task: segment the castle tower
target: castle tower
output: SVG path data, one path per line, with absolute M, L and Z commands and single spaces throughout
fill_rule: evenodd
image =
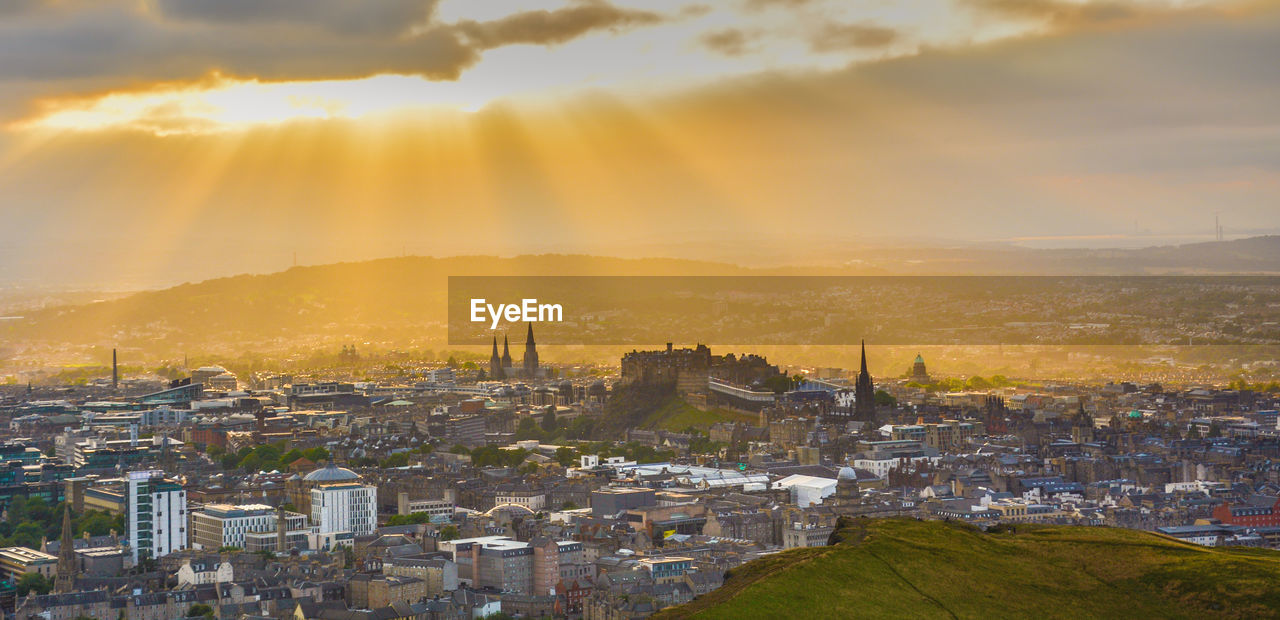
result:
M 528 329 L 524 356 L 523 360 L 524 374 L 526 378 L 532 378 L 536 376 L 539 369 L 539 360 L 531 324 L 529 324 Z
M 875 419 L 875 392 L 872 378 L 868 370 L 865 349 L 865 340 L 862 343 L 860 372 L 857 377 L 855 388 L 855 420 L 873 422 Z
M 75 587 L 75 578 L 77 570 L 72 532 L 72 527 L 70 506 L 68 504 L 64 509 L 62 528 L 54 588 L 54 593 L 65 593 L 73 591 Z

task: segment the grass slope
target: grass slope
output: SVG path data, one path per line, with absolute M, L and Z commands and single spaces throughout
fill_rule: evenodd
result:
M 658 429 L 676 432 L 682 431 L 692 426 L 705 431 L 715 424 L 721 422 L 742 422 L 750 424 L 758 422 L 758 416 L 747 413 L 726 409 L 717 408 L 709 410 L 699 409 L 678 397 L 670 397 L 662 406 L 645 416 L 638 427 L 648 429 Z
M 1214 618 L 1280 618 L 1280 553 L 1268 550 L 1220 549 L 1200 547 L 1150 533 L 1122 529 L 1021 525 L 1012 531 L 985 533 L 964 524 L 896 519 L 846 521 L 837 534 L 845 539 L 836 546 L 788 551 L 733 569 L 724 587 L 686 605 L 661 612 L 656 618 L 910 618 L 1102 618 L 1107 617 Z

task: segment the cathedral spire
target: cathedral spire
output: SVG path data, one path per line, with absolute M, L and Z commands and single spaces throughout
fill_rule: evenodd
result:
M 523 361 L 524 375 L 527 379 L 536 377 L 539 371 L 539 358 L 537 352 L 531 322 L 528 326 L 527 336 Z
M 489 363 L 489 374 L 491 379 L 498 380 L 505 379 L 503 359 L 499 357 L 496 338 L 496 334 L 493 339 L 493 344 L 491 357 Z
M 64 510 L 62 528 L 54 588 L 54 593 L 64 593 L 73 591 L 75 586 L 75 578 L 77 571 L 73 539 L 70 505 L 66 503 Z

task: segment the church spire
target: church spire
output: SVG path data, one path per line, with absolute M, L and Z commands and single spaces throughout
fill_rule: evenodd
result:
M 861 363 L 855 386 L 855 419 L 868 422 L 875 422 L 875 392 L 872 378 L 868 370 L 864 339 L 861 346 Z
M 525 378 L 532 378 L 536 377 L 539 371 L 539 358 L 537 352 L 531 322 L 528 326 L 527 336 L 523 361 L 524 373 Z
M 493 339 L 493 344 L 491 357 L 489 363 L 489 374 L 491 379 L 498 380 L 505 379 L 503 359 L 499 357 L 495 335 Z
M 75 578 L 77 570 L 74 548 L 70 504 L 65 504 L 62 527 L 54 589 L 54 593 L 64 593 L 73 591 L 75 586 Z

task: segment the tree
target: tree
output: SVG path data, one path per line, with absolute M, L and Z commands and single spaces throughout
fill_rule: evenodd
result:
M 196 603 L 190 607 L 187 612 L 187 617 L 199 617 L 214 618 L 214 610 L 209 605 Z
M 422 524 L 430 521 L 430 515 L 425 512 L 415 512 L 407 515 L 394 515 L 389 518 L 388 523 L 389 526 L 397 526 L 415 524 Z
M 559 465 L 567 467 L 573 464 L 577 457 L 577 453 L 574 449 L 567 446 L 561 446 L 555 451 L 554 458 Z
M 329 451 L 323 447 L 315 447 L 303 451 L 302 454 L 307 459 L 317 463 L 327 461 L 330 455 Z
M 455 525 L 449 524 L 439 530 L 439 541 L 448 541 L 457 539 L 459 536 L 459 531 Z
M 26 521 L 17 526 L 10 537 L 11 546 L 20 546 L 35 549 L 39 549 L 42 538 L 45 536 L 45 529 L 38 523 L 31 521 Z
M 409 462 L 409 458 L 407 453 L 398 453 L 389 456 L 381 462 L 380 466 L 384 468 L 394 468 L 407 466 Z
M 786 392 L 792 388 L 793 384 L 790 377 L 785 374 L 780 374 L 768 378 L 763 382 L 763 386 L 767 389 L 777 394 L 781 394 Z
M 34 591 L 38 595 L 46 594 L 51 591 L 53 585 L 45 576 L 38 573 L 24 573 L 18 579 L 16 585 L 18 597 L 25 596 L 30 592 Z
M 548 407 L 541 420 L 541 429 L 546 433 L 553 433 L 557 427 L 557 422 L 555 410 L 555 406 L 553 405 Z
M 91 536 L 101 536 L 109 534 L 113 529 L 119 532 L 123 531 L 123 515 L 113 516 L 105 512 L 91 510 L 84 513 L 76 522 L 74 529 L 77 534 L 87 533 Z
M 541 439 L 541 430 L 537 422 L 531 417 L 526 417 L 520 421 L 516 431 L 516 440 Z
M 877 390 L 874 394 L 874 399 L 877 405 L 891 407 L 896 405 L 897 399 L 884 390 Z

